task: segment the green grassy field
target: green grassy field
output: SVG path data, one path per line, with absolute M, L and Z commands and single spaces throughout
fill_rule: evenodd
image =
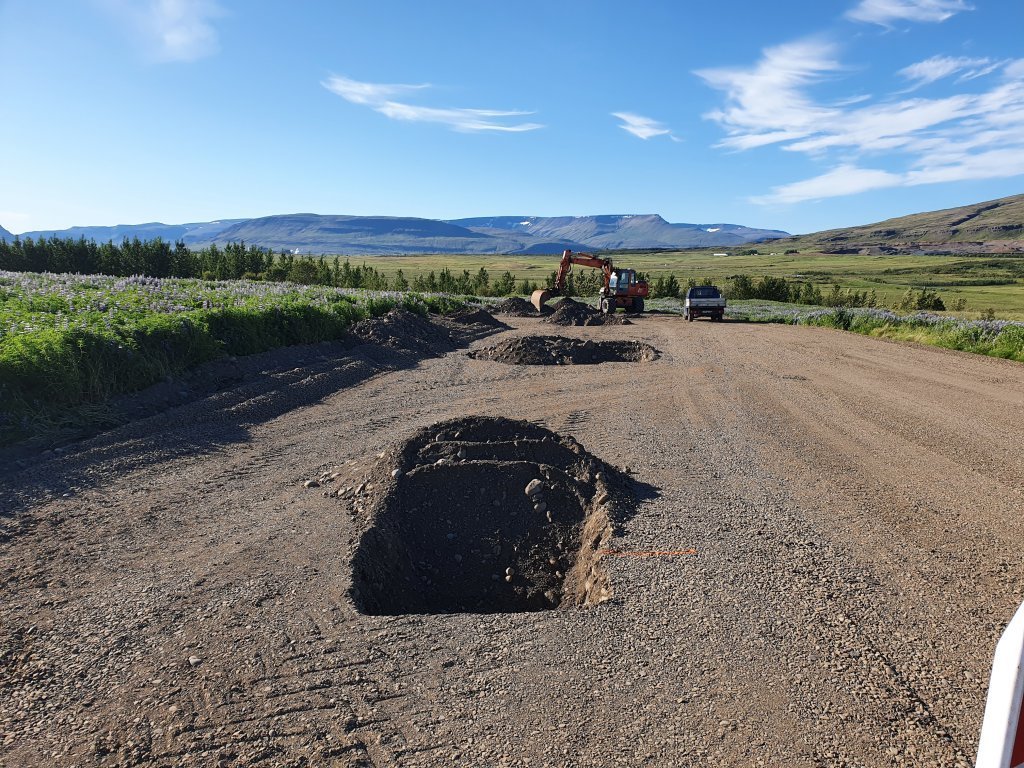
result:
M 786 255 L 782 248 L 772 249 L 770 244 L 731 249 L 670 252 L 612 254 L 616 264 L 648 272 L 654 278 L 672 273 L 685 284 L 686 279 L 710 277 L 722 284 L 733 275 L 746 274 L 755 278 L 768 275 L 806 281 L 827 287 L 834 283 L 858 291 L 875 290 L 881 303 L 892 306 L 908 288 L 931 288 L 938 291 L 949 307 L 962 297 L 967 301 L 967 314 L 975 314 L 989 308 L 1005 319 L 1024 319 L 1024 255 L 829 255 L 814 251 Z M 373 266 L 390 277 L 400 268 L 408 279 L 447 267 L 455 273 L 465 269 L 473 273 L 485 266 L 493 279 L 505 271 L 511 271 L 518 280 L 543 281 L 557 266 L 558 260 L 555 256 L 457 255 L 428 255 L 424 256 L 352 257 L 353 262 Z M 733 251 L 747 251 L 757 249 L 758 254 L 734 255 Z M 728 252 L 727 256 L 714 256 L 715 252 Z

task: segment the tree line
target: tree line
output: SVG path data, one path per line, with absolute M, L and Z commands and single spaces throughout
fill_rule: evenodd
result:
M 181 241 L 125 239 L 120 243 L 53 237 L 0 240 L 0 269 L 14 271 L 170 277 L 215 280 L 242 279 L 280 281 L 340 287 L 485 296 L 528 295 L 540 287 L 552 287 L 557 274 L 553 270 L 543 282 L 520 280 L 508 270 L 493 279 L 483 266 L 475 274 L 465 269 L 457 273 L 447 267 L 408 279 L 401 268 L 391 277 L 366 264 L 353 265 L 348 259 L 298 256 L 284 251 L 276 252 L 241 242 L 192 250 Z M 832 307 L 874 307 L 880 305 L 875 291 L 844 290 L 836 283 L 827 291 L 812 283 L 765 276 L 757 280 L 743 274 L 731 277 L 722 287 L 728 298 L 765 300 Z M 679 280 L 674 274 L 662 275 L 652 281 L 644 272 L 637 272 L 638 279 L 649 281 L 651 298 L 682 298 L 689 287 L 715 284 L 711 278 Z M 570 296 L 595 296 L 603 283 L 601 270 L 580 269 L 568 273 L 564 294 Z M 894 308 L 909 311 L 941 311 L 946 308 L 943 301 L 933 289 L 908 289 Z

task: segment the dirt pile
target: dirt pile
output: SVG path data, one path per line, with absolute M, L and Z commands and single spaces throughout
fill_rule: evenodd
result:
M 607 599 L 611 590 L 599 566 L 598 550 L 610 538 L 612 522 L 625 499 L 624 479 L 617 470 L 588 454 L 578 442 L 525 421 L 477 417 L 443 422 L 422 430 L 380 460 L 368 484 L 374 492 L 365 531 L 354 554 L 352 598 L 363 613 L 378 614 L 535 611 L 566 604 L 593 604 Z
M 503 330 L 510 328 L 484 309 L 467 307 L 456 311 L 446 315 L 448 319 L 461 324 L 472 324 L 486 326 Z
M 505 340 L 491 346 L 469 352 L 468 357 L 516 365 L 549 365 L 598 364 L 608 362 L 648 362 L 658 358 L 659 354 L 653 346 L 637 341 L 593 341 L 554 336 L 525 336 Z
M 566 297 L 557 304 L 552 314 L 545 318 L 545 321 L 554 324 L 566 326 L 587 326 L 615 324 L 619 325 L 630 324 L 629 320 L 618 314 L 605 315 L 595 308 Z
M 529 317 L 538 316 L 538 313 L 530 302 L 520 297 L 511 297 L 494 306 L 493 310 L 495 313 L 521 317 Z
M 451 334 L 444 328 L 424 317 L 404 309 L 393 309 L 384 315 L 363 320 L 355 324 L 351 330 L 352 334 L 362 340 L 405 351 L 426 352 L 436 352 L 450 347 L 452 341 Z

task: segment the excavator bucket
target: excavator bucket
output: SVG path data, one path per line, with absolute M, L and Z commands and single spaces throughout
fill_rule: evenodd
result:
M 541 289 L 533 291 L 531 298 L 531 302 L 537 311 L 538 313 L 542 312 L 544 303 L 552 296 L 552 292 L 548 290 Z

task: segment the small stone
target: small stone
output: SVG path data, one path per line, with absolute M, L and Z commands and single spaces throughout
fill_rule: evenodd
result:
M 507 567 L 505 573 L 510 577 L 515 575 L 515 569 L 512 567 Z
M 392 470 L 391 475 L 394 478 L 398 478 L 402 476 L 404 474 L 402 470 L 398 468 Z
M 457 455 L 459 459 L 465 459 L 466 457 L 466 453 L 464 449 L 460 449 Z
M 315 488 L 320 487 L 320 481 L 313 479 L 311 479 L 304 482 L 304 488 Z
M 541 480 L 537 479 L 532 479 L 527 485 L 525 489 L 525 494 L 531 497 L 540 493 L 543 488 L 543 484 Z
M 558 562 L 556 558 L 552 557 L 550 557 L 548 562 L 550 566 L 554 567 L 558 565 Z
M 201 663 L 201 658 L 197 656 L 191 656 L 187 659 L 190 666 L 194 667 Z
M 540 513 L 547 511 L 547 505 L 545 501 L 540 501 L 534 504 L 534 508 L 535 512 Z
M 507 575 L 504 577 L 506 582 L 511 583 L 513 580 L 513 576 L 511 575 Z

